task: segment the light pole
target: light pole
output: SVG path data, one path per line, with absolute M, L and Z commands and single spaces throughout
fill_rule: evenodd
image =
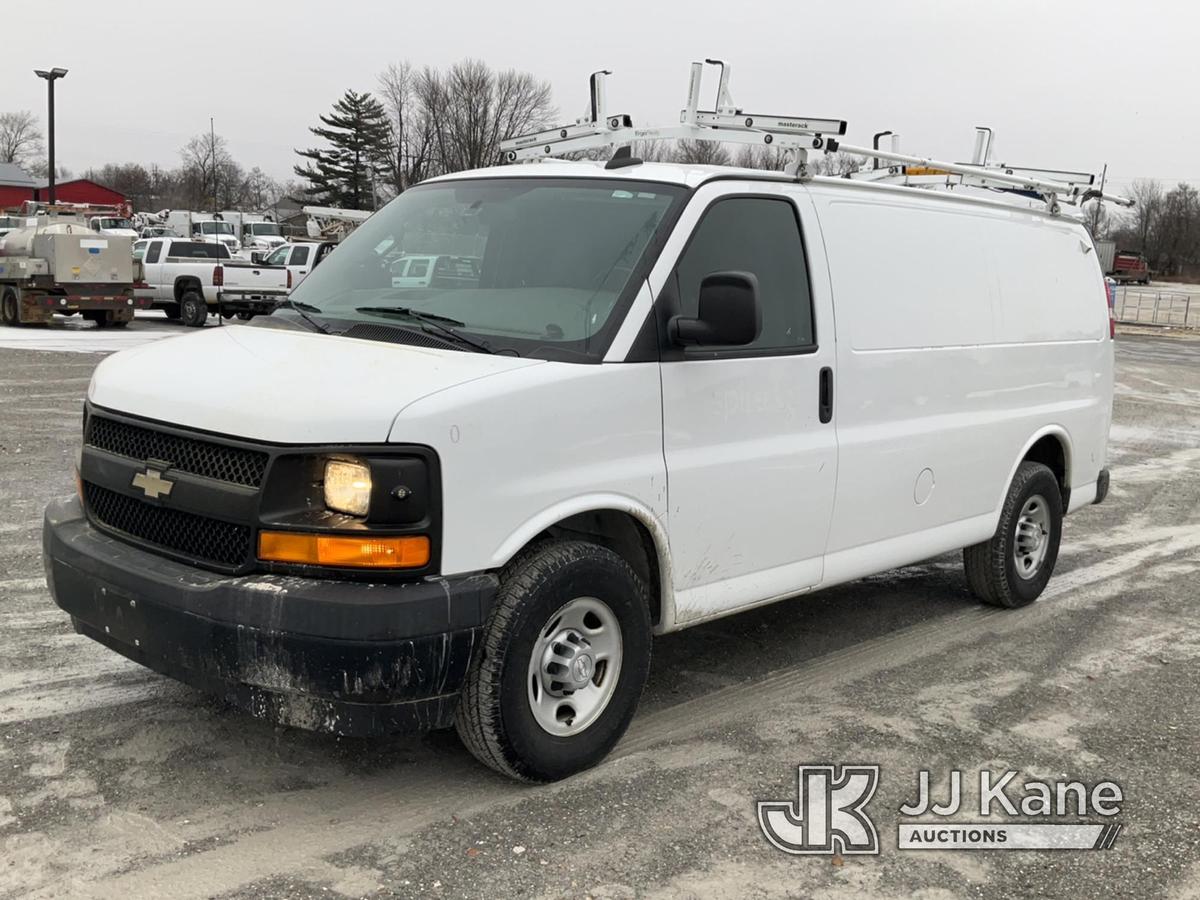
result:
M 55 187 L 56 177 L 55 154 L 55 121 L 54 98 L 54 81 L 64 77 L 69 73 L 67 69 L 57 67 L 48 71 L 42 70 L 34 70 L 37 76 L 46 80 L 48 84 L 48 202 L 52 204 L 56 201 Z

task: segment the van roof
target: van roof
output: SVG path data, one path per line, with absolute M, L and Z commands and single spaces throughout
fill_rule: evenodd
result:
M 795 182 L 796 178 L 783 172 L 732 166 L 646 162 L 607 170 L 603 161 L 571 161 L 547 158 L 535 163 L 497 166 L 450 173 L 430 179 L 424 183 L 482 178 L 542 177 L 577 178 L 663 182 L 693 189 L 709 181 L 739 179 L 778 182 Z M 1069 221 L 1079 221 L 1083 216 L 1075 207 L 1064 206 L 1057 216 L 1051 216 L 1041 201 L 1027 205 L 1016 204 L 1012 194 L 995 195 L 987 188 L 971 188 L 955 191 L 934 190 L 912 186 L 825 176 L 811 176 L 804 183 L 859 191 L 880 192 L 952 203 L 980 204 Z

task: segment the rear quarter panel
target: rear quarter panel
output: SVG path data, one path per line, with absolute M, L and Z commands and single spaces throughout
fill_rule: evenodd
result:
M 839 448 L 837 497 L 827 550 L 830 555 L 891 541 L 913 548 L 905 552 L 929 555 L 987 538 L 993 532 L 1007 484 L 1025 449 L 1039 433 L 1057 433 L 1067 446 L 1072 487 L 1094 483 L 1102 465 L 1111 409 L 1112 363 L 1103 280 L 1090 240 L 1077 223 L 995 204 L 925 196 L 912 189 L 875 190 L 814 185 L 812 193 L 820 219 L 833 289 L 838 343 L 836 408 Z M 904 541 L 904 535 L 937 534 L 933 543 Z M 828 574 L 837 581 L 836 557 Z

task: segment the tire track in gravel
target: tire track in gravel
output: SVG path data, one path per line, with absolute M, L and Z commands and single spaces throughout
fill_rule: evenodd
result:
M 1055 576 L 1040 602 L 1017 612 L 978 606 L 876 638 L 747 683 L 725 688 L 636 720 L 628 735 L 603 766 L 555 785 L 530 788 L 517 786 L 487 772 L 464 757 L 437 760 L 435 766 L 421 771 L 419 783 L 381 784 L 384 779 L 366 779 L 354 785 L 338 784 L 308 792 L 255 817 L 260 824 L 265 818 L 286 824 L 244 835 L 227 844 L 180 859 L 172 859 L 86 885 L 92 896 L 125 900 L 169 896 L 183 900 L 232 891 L 262 879 L 297 871 L 312 859 L 412 833 L 447 817 L 450 809 L 461 817 L 570 789 L 581 779 L 600 780 L 623 777 L 636 757 L 665 743 L 686 739 L 713 726 L 751 717 L 760 709 L 810 693 L 827 693 L 834 687 L 918 661 L 992 633 L 1021 631 L 1062 613 L 1092 606 L 1124 589 L 1123 579 L 1149 563 L 1188 554 L 1175 563 L 1199 566 L 1195 552 L 1200 546 L 1200 526 L 1180 526 L 1173 536 Z M 234 809 L 226 823 L 231 830 L 254 827 L 242 811 Z

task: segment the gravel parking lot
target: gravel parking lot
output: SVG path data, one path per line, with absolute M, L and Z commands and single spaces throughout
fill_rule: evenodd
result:
M 0 334 L 0 583 L 0 897 L 192 898 L 197 897 L 925 897 L 1200 897 L 1200 578 L 1200 339 L 1149 333 L 1119 337 L 1110 499 L 1068 518 L 1057 572 L 1040 602 L 1016 612 L 979 607 L 970 599 L 957 555 L 950 556 L 660 638 L 642 709 L 613 757 L 593 771 L 546 788 L 513 785 L 475 764 L 452 733 L 357 742 L 273 727 L 145 670 L 74 633 L 45 590 L 40 553 L 41 511 L 49 499 L 70 492 L 83 395 L 98 352 L 183 329 L 141 318 L 126 331 L 96 334 L 67 326 Z M 1025 777 L 1115 780 L 1124 789 L 1123 833 L 1108 851 L 897 851 L 897 808 L 915 794 L 916 772 L 1018 768 Z M 871 808 L 883 845 L 879 856 L 787 856 L 766 843 L 756 822 L 756 800 L 795 798 L 798 763 L 878 763 L 883 775 Z

